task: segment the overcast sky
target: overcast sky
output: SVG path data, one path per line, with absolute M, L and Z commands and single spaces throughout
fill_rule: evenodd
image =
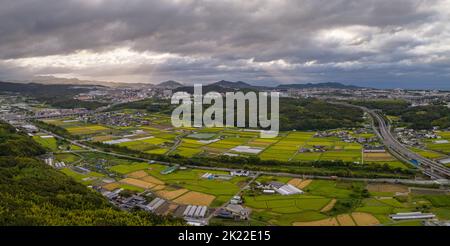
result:
M 323 82 L 329 81 L 368 86 L 395 87 L 450 88 L 450 0 L 272 0 L 209 1 L 195 0 L 174 0 L 168 1 L 134 0 L 0 0 L 0 79 L 23 79 L 38 75 L 126 82 L 156 83 L 171 79 L 189 83 L 194 82 L 208 83 L 219 80 L 240 80 L 256 84 Z

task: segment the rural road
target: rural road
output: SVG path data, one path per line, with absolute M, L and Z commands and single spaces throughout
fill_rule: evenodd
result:
M 257 171 L 256 174 L 252 177 L 253 178 L 246 183 L 246 184 L 242 186 L 239 190 L 233 197 L 236 196 L 240 196 L 242 192 L 254 182 L 260 175 L 259 171 L 258 173 Z M 230 202 L 231 201 L 227 201 L 219 207 L 214 210 L 217 211 L 218 211 L 226 207 Z M 213 213 L 211 213 L 205 220 L 209 222 L 212 217 L 214 217 L 215 212 Z

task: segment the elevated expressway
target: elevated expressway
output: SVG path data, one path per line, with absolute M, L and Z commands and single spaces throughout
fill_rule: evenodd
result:
M 365 107 L 342 103 L 335 103 L 339 104 L 352 107 L 356 107 L 361 109 L 370 115 L 373 120 L 373 127 L 375 132 L 379 138 L 383 143 L 388 150 L 392 154 L 399 159 L 405 162 L 412 163 L 411 160 L 416 160 L 418 163 L 418 168 L 427 176 L 433 179 L 446 179 L 450 178 L 450 169 L 435 161 L 424 157 L 412 151 L 399 142 L 393 134 L 391 130 L 391 126 L 378 111 L 369 109 Z

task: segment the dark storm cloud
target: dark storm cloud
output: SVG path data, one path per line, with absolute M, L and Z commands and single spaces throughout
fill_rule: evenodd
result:
M 231 79 L 259 82 L 277 81 L 282 83 L 337 80 L 347 82 L 388 81 L 399 82 L 423 79 L 445 82 L 449 80 L 448 61 L 450 37 L 450 5 L 448 0 L 346 0 L 256 1 L 214 1 L 186 0 L 182 1 L 120 0 L 0 0 L 0 61 L 0 77 L 10 77 L 13 72 L 52 74 L 70 74 L 95 77 L 137 75 L 147 76 L 148 80 L 167 79 L 173 78 L 185 81 Z M 123 47 L 128 48 L 137 53 L 172 54 L 177 56 L 157 62 L 139 62 L 119 65 L 106 63 L 97 67 L 73 67 L 47 63 L 47 67 L 13 67 L 24 58 L 43 57 L 51 55 L 69 55 L 85 49 L 93 53 L 101 53 Z

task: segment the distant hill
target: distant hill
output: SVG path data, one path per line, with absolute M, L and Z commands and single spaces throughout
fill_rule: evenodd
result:
M 211 86 L 216 86 L 224 88 L 242 89 L 246 88 L 247 89 L 255 88 L 258 86 L 254 86 L 242 81 L 233 82 L 222 80 L 211 84 L 209 85 Z
M 170 80 L 168 81 L 162 82 L 154 86 L 156 88 L 173 89 L 180 88 L 178 87 L 182 87 L 185 86 L 181 83 L 176 81 Z
M 100 88 L 103 86 L 95 85 L 89 85 L 67 84 L 50 84 L 28 83 L 21 83 L 1 82 L 0 80 L 0 92 L 11 92 L 38 97 L 50 96 L 57 96 L 62 97 L 60 96 L 74 95 L 88 91 L 96 88 Z
M 191 87 L 177 81 L 171 80 L 165 81 L 155 85 L 147 83 L 128 83 L 107 81 L 87 80 L 81 80 L 77 78 L 62 78 L 51 76 L 37 76 L 25 81 L 7 81 L 12 83 L 27 84 L 61 85 L 99 85 L 109 87 L 133 87 L 131 88 L 149 87 L 167 89 L 173 90 L 178 88 Z M 353 85 L 347 85 L 336 82 L 315 83 L 299 84 L 282 84 L 277 86 L 253 85 L 246 82 L 240 81 L 235 82 L 231 81 L 222 80 L 206 85 L 202 87 L 212 91 L 213 87 L 218 89 L 214 91 L 222 91 L 230 89 L 234 90 L 241 89 L 260 90 L 264 90 L 276 88 L 281 89 L 294 89 L 317 88 L 355 89 L 365 88 Z
M 259 86 L 252 85 L 248 83 L 241 81 L 234 82 L 222 80 L 217 82 L 206 85 L 203 86 L 203 92 L 205 93 L 210 91 L 223 92 L 240 90 L 249 91 L 249 90 L 254 91 L 263 90 L 278 89 L 282 90 L 287 89 L 296 89 L 319 88 L 324 88 L 347 89 L 354 89 L 363 88 L 357 86 L 351 85 L 347 85 L 340 83 L 333 82 L 321 83 L 294 84 L 287 84 L 279 85 L 275 87 Z M 177 91 L 185 91 L 191 93 L 193 92 L 193 86 L 184 86 L 177 88 Z
M 325 88 L 344 89 L 354 89 L 363 88 L 358 86 L 350 85 L 346 85 L 341 83 L 333 82 L 328 82 L 324 83 L 317 83 L 297 84 L 285 84 L 277 86 L 276 88 L 283 89 L 298 89 L 317 88 Z
M 202 90 L 203 93 L 211 92 L 212 91 L 221 93 L 237 91 L 241 91 L 245 92 L 250 91 L 257 91 L 265 87 L 262 87 L 254 86 L 247 83 L 241 81 L 233 82 L 222 80 L 220 81 L 205 85 L 203 85 Z M 192 94 L 193 92 L 193 86 L 184 86 L 182 87 L 176 88 L 175 91 L 184 91 Z
M 82 80 L 77 78 L 62 78 L 51 76 L 35 76 L 35 77 L 22 81 L 11 81 L 9 82 L 27 84 L 31 83 L 35 83 L 49 85 L 100 85 L 110 87 L 120 87 L 127 86 L 131 85 L 127 83 L 116 82 L 108 81 L 86 80 Z M 130 86 L 141 85 L 146 85 L 144 84 L 131 84 L 132 85 Z
M 89 101 L 82 101 L 73 99 L 74 96 L 81 93 L 85 93 L 92 90 L 105 87 L 98 85 L 81 85 L 59 84 L 52 84 L 50 85 L 34 83 L 20 83 L 0 82 L 0 92 L 4 92 L 17 93 L 25 96 L 29 96 L 34 98 L 39 101 L 47 103 L 55 107 L 62 108 L 81 108 L 94 109 L 105 105 L 104 103 Z

